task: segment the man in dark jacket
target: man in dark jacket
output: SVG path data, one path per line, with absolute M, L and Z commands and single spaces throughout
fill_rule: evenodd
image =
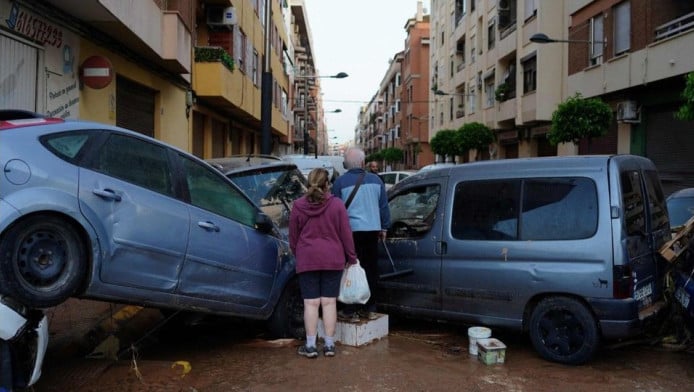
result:
M 353 190 L 357 188 L 347 208 L 355 245 L 357 256 L 366 272 L 372 296 L 364 306 L 345 306 L 339 315 L 342 320 L 355 322 L 359 320 L 358 313 L 365 318 L 372 319 L 377 319 L 375 290 L 378 278 L 378 240 L 385 240 L 387 230 L 390 225 L 390 213 L 384 184 L 378 176 L 364 170 L 365 154 L 363 150 L 352 146 L 344 153 L 344 164 L 347 171 L 336 180 L 332 188 L 332 193 L 347 203 Z

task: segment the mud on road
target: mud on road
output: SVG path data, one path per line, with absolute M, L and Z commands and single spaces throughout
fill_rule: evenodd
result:
M 603 347 L 594 360 L 586 365 L 574 367 L 548 362 L 538 357 L 526 336 L 507 331 L 493 331 L 493 335 L 507 345 L 505 363 L 486 366 L 468 353 L 467 327 L 458 325 L 391 319 L 389 336 L 360 347 L 338 345 L 337 357 L 309 359 L 296 355 L 296 349 L 300 342 L 293 340 L 264 340 L 254 325 L 232 323 L 227 320 L 211 320 L 194 325 L 166 325 L 141 339 L 131 349 L 121 353 L 119 360 L 49 353 L 42 378 L 33 390 L 37 392 L 92 391 L 200 391 L 416 391 L 601 391 L 689 391 L 694 384 L 693 353 L 647 342 Z

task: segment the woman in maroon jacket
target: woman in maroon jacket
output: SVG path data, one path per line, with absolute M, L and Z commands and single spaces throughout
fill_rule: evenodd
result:
M 336 299 L 338 295 L 341 276 L 346 264 L 355 264 L 357 259 L 348 215 L 343 201 L 330 193 L 330 183 L 328 171 L 322 168 L 318 168 L 311 171 L 308 176 L 308 189 L 306 194 L 295 201 L 290 215 L 289 232 L 289 242 L 296 259 L 296 269 L 304 303 L 304 321 L 306 332 L 306 343 L 298 349 L 298 353 L 309 358 L 314 358 L 319 355 L 316 344 L 319 306 L 322 310 L 322 315 L 325 331 L 323 351 L 324 356 L 335 356 L 334 337 L 337 319 Z

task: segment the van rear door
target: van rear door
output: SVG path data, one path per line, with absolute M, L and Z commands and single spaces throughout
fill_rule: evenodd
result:
M 613 226 L 620 243 L 615 245 L 614 285 L 613 294 L 615 298 L 633 298 L 637 303 L 639 311 L 643 311 L 663 298 L 663 272 L 660 267 L 659 247 L 664 243 L 665 234 L 669 232 L 669 224 L 664 199 L 655 168 L 648 160 L 635 157 L 618 157 L 611 158 L 612 175 L 618 175 L 619 190 L 620 220 L 614 219 Z M 612 218 L 617 218 L 614 213 Z

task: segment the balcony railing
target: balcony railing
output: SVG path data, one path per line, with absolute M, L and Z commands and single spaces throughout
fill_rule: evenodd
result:
M 688 14 L 673 20 L 660 26 L 656 27 L 655 32 L 655 41 L 657 41 L 676 35 L 680 33 L 694 28 L 694 12 Z

